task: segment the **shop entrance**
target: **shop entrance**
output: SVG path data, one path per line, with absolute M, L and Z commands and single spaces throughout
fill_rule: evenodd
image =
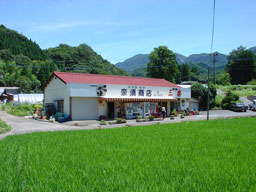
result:
M 114 102 L 108 102 L 108 118 L 114 118 Z
M 167 102 L 162 102 L 162 107 L 165 107 L 166 112 L 167 110 Z

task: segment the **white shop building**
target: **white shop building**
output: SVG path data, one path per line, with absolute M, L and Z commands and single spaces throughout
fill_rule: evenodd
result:
M 90 74 L 76 73 L 54 72 L 45 87 L 44 92 L 44 105 L 51 103 L 56 107 L 57 112 L 62 112 L 71 116 L 72 120 L 77 120 L 98 119 L 100 115 L 109 118 L 123 117 L 129 119 L 138 116 L 146 117 L 152 115 L 157 116 L 158 112 L 160 106 L 164 106 L 167 112 L 167 116 L 170 115 L 171 110 L 178 107 L 182 110 L 184 110 L 188 107 L 191 96 L 191 92 L 190 89 L 184 88 L 163 79 L 144 78 L 138 77 L 116 76 Z

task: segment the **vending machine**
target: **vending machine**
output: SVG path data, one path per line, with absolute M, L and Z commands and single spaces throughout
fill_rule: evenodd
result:
M 126 118 L 128 119 L 132 119 L 133 117 L 133 104 L 131 103 L 126 103 Z
M 149 117 L 150 115 L 150 102 L 144 102 L 144 117 Z

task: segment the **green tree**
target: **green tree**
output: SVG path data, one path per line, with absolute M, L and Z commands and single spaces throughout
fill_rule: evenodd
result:
M 32 88 L 33 83 L 28 77 L 24 76 L 20 76 L 16 81 L 16 85 L 20 87 L 18 88 L 22 91 L 20 92 L 29 93 L 30 93 Z
M 231 85 L 230 80 L 231 82 L 231 79 L 229 73 L 224 73 L 222 74 L 221 74 L 217 77 L 216 82 L 218 85 L 225 85 L 223 86 L 227 85 Z
M 187 81 L 191 80 L 191 76 L 190 78 L 191 73 L 188 63 L 187 63 L 183 65 L 182 74 L 182 81 Z
M 206 110 L 207 108 L 207 100 L 208 90 L 206 86 L 204 86 L 200 83 L 196 83 L 191 86 L 191 97 L 195 98 L 199 100 L 199 106 L 201 110 Z M 214 99 L 216 96 L 216 90 L 213 84 L 210 83 L 210 87 L 209 85 L 210 91 L 210 107 L 214 107 Z
M 244 49 L 246 48 L 241 46 L 234 50 L 232 51 L 227 58 L 228 58 L 227 71 L 230 75 L 232 84 L 245 84 L 251 80 L 256 77 L 256 65 L 255 56 L 252 51 Z
M 0 51 L 0 59 L 2 59 L 6 62 L 10 61 L 10 59 L 11 61 L 13 57 L 10 51 L 11 50 L 5 49 L 1 50 Z
M 192 81 L 197 81 L 202 80 L 202 78 L 198 68 L 194 66 L 191 68 L 191 77 L 190 77 Z
M 177 63 L 175 54 L 165 46 L 159 46 L 158 48 L 154 48 L 154 51 L 151 52 L 149 56 L 150 61 L 149 62 L 147 66 L 147 76 L 155 78 L 163 78 L 174 83 L 178 73 L 178 65 Z
M 239 100 L 239 96 L 235 94 L 234 94 L 230 91 L 229 90 L 226 94 L 226 95 L 223 99 L 221 103 L 222 110 L 223 109 L 229 109 L 232 102 L 233 103 L 234 103 Z

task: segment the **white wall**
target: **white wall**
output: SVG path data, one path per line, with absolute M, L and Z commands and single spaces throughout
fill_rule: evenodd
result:
M 64 113 L 69 114 L 70 114 L 69 107 L 69 95 L 67 87 L 67 85 L 58 78 L 56 78 L 54 77 L 49 83 L 45 89 L 44 94 L 44 104 L 49 103 L 55 103 L 56 100 L 64 100 Z
M 100 117 L 101 114 L 102 115 L 106 116 L 106 118 L 108 114 L 107 111 L 108 113 L 107 102 L 103 101 L 104 102 L 98 103 L 99 109 L 99 113 L 98 111 Z
M 189 99 L 184 99 L 180 99 L 180 107 L 182 111 L 187 110 L 188 107 L 189 109 Z M 182 101 L 184 100 L 186 102 L 183 103 Z
M 99 106 L 98 99 L 94 97 L 95 98 L 72 97 L 72 120 L 83 120 L 98 119 L 99 117 Z

